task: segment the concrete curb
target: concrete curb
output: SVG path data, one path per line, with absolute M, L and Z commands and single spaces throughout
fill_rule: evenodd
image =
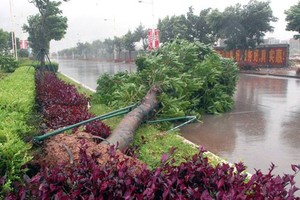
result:
M 67 75 L 61 72 L 58 72 L 61 74 L 71 80 L 85 88 L 93 92 L 95 92 L 97 91 L 93 89 L 86 85 L 85 85 L 82 83 Z
M 251 72 L 241 71 L 238 73 L 247 74 L 259 75 L 266 76 L 273 76 L 287 78 L 291 78 L 300 79 L 300 76 L 295 75 L 279 74 L 270 73 L 264 72 Z

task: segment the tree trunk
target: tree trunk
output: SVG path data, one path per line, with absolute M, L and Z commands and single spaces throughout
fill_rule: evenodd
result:
M 156 85 L 151 88 L 143 99 L 140 105 L 127 114 L 118 125 L 114 130 L 110 136 L 105 141 L 101 142 L 104 143 L 117 146 L 119 149 L 123 150 L 127 148 L 131 143 L 133 140 L 134 135 L 136 130 L 143 121 L 154 112 L 159 103 L 157 99 L 157 95 L 161 92 L 161 90 L 158 85 L 157 87 Z

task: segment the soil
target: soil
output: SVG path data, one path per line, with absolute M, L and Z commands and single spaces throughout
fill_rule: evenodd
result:
M 59 164 L 65 164 L 66 168 L 71 167 L 75 165 L 79 162 L 79 156 L 80 148 L 84 145 L 88 145 L 87 151 L 87 155 L 90 156 L 93 154 L 102 155 L 98 160 L 97 159 L 99 166 L 109 164 L 111 157 L 109 153 L 110 146 L 105 144 L 99 144 L 95 142 L 95 137 L 91 134 L 84 132 L 79 131 L 73 134 L 59 134 L 48 139 L 44 142 L 41 153 L 35 156 L 35 160 L 36 164 L 50 168 L 58 165 Z M 127 166 L 131 172 L 138 175 L 146 165 L 140 161 L 136 159 L 126 155 L 120 151 L 116 149 L 116 157 L 118 160 L 118 162 L 126 161 Z

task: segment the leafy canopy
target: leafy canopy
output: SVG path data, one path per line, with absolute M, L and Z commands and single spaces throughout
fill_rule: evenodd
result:
M 161 104 L 156 116 L 165 117 L 173 117 L 187 115 L 199 115 L 204 112 L 211 113 L 215 113 L 224 112 L 232 108 L 233 102 L 232 96 L 234 91 L 238 75 L 237 69 L 234 63 L 230 60 L 222 58 L 209 47 L 199 42 L 191 42 L 177 39 L 172 42 L 167 43 L 158 50 L 151 53 L 152 54 L 142 56 L 137 59 L 138 72 L 131 74 L 122 72 L 113 76 L 106 74 L 102 75 L 98 80 L 98 85 L 96 94 L 94 100 L 111 106 L 122 107 L 140 101 L 150 88 L 154 85 L 158 85 L 162 88 L 163 92 L 159 97 Z
M 187 15 L 172 16 L 168 16 L 164 18 L 159 20 L 158 24 L 158 28 L 160 31 L 161 42 L 164 43 L 168 41 L 173 40 L 176 38 L 183 39 L 190 41 L 199 41 L 205 44 L 212 44 L 214 41 L 214 37 L 206 19 L 210 12 L 210 9 L 205 9 L 201 11 L 198 15 L 194 14 L 194 10 L 191 6 L 186 14 Z
M 10 48 L 9 47 L 9 33 L 5 31 L 2 29 L 0 29 L 0 54 L 7 54 Z
M 49 51 L 50 40 L 61 40 L 66 32 L 67 26 L 67 18 L 62 16 L 61 17 L 62 11 L 58 8 L 61 4 L 61 1 L 39 0 L 33 0 L 29 2 L 34 4 L 39 10 L 39 14 L 28 16 L 28 24 L 29 25 L 25 24 L 22 29 L 29 33 L 28 41 L 29 41 L 32 48 L 35 54 L 38 54 L 42 49 L 46 52 L 42 52 L 41 59 L 42 64 L 45 60 L 45 56 L 44 53 Z
M 285 11 L 287 24 L 286 26 L 286 30 L 289 31 L 295 31 L 299 33 L 300 33 L 300 2 L 298 2 L 298 4 L 292 6 L 287 10 Z M 300 38 L 300 34 L 295 34 L 294 37 L 295 39 L 299 39 Z
M 221 39 L 225 39 L 225 42 L 227 49 L 242 49 L 255 48 L 258 44 L 262 43 L 264 37 L 266 32 L 273 31 L 273 28 L 270 24 L 270 22 L 274 22 L 278 20 L 274 16 L 269 1 L 265 2 L 253 0 L 250 0 L 248 4 L 243 6 L 241 4 L 237 4 L 234 6 L 227 7 L 222 13 L 217 9 L 213 10 L 209 17 L 208 16 L 209 23 L 212 29 L 217 35 L 217 37 Z

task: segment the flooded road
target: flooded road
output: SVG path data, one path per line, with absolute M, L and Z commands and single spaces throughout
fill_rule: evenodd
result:
M 208 150 L 224 158 L 232 163 L 242 161 L 248 166 L 248 172 L 253 173 L 255 169 L 260 169 L 266 173 L 272 161 L 277 167 L 274 172 L 277 174 L 288 173 L 292 173 L 290 166 L 292 164 L 300 164 L 300 79 L 284 78 L 265 76 L 258 76 L 241 74 L 235 95 L 235 105 L 233 111 L 217 116 L 203 116 L 202 123 L 196 123 L 185 126 L 181 130 L 183 136 L 187 139 L 197 144 L 202 145 Z M 131 72 L 136 70 L 136 66 L 127 64 L 103 63 L 92 61 L 85 61 L 59 60 L 59 71 L 96 90 L 97 84 L 97 80 L 100 74 L 107 73 L 113 74 L 119 71 L 127 71 Z M 295 178 L 299 187 L 300 179 L 300 174 Z
M 235 95 L 235 104 L 234 108 L 231 112 L 217 116 L 203 116 L 202 123 L 196 123 L 185 126 L 180 130 L 185 138 L 197 144 L 202 145 L 208 150 L 224 158 L 232 163 L 242 161 L 248 166 L 248 172 L 253 173 L 255 169 L 260 169 L 265 173 L 272 162 L 277 166 L 274 172 L 278 174 L 284 173 L 293 173 L 289 164 L 300 164 L 300 79 L 294 79 L 278 78 L 266 76 L 256 76 L 241 74 Z M 300 175 L 297 175 L 297 183 L 300 183 Z
M 134 64 L 116 63 L 108 63 L 96 61 L 84 60 L 57 60 L 55 61 L 59 63 L 59 72 L 60 72 L 76 80 L 81 83 L 82 83 L 90 88 L 95 90 L 97 86 L 97 80 L 101 74 L 107 73 L 110 74 L 114 74 L 120 71 L 126 71 L 131 72 L 136 71 L 136 67 Z

